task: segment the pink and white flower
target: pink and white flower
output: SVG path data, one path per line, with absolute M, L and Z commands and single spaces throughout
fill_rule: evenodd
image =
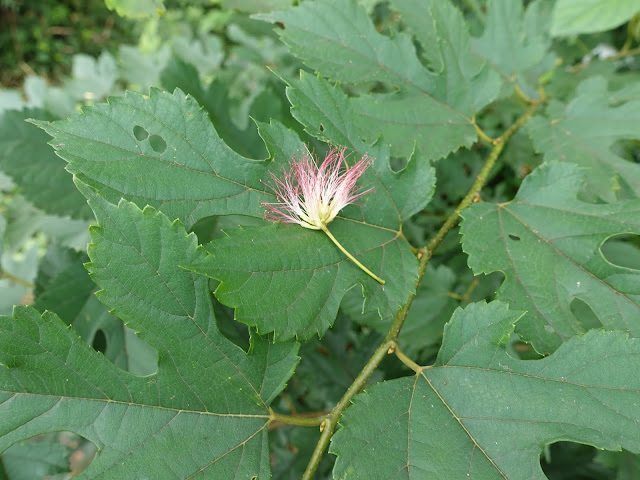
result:
M 320 166 L 309 151 L 304 152 L 301 159 L 292 159 L 289 170 L 283 168 L 282 180 L 270 173 L 275 186 L 267 185 L 275 192 L 278 201 L 274 203 L 261 202 L 266 209 L 265 218 L 274 221 L 280 221 L 284 223 L 296 223 L 308 229 L 321 230 L 337 216 L 338 212 L 364 195 L 371 192 L 371 188 L 363 190 L 356 188 L 356 182 L 371 164 L 371 159 L 365 155 L 351 167 L 345 163 L 344 147 L 339 150 L 334 148 L 331 149 Z

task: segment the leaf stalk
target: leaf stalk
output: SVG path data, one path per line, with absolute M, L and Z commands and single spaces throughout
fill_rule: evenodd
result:
M 313 416 L 293 415 L 282 415 L 271 411 L 270 414 L 270 420 L 271 424 L 278 422 L 284 424 L 291 425 L 304 426 L 308 426 L 312 427 L 321 425 L 327 416 L 328 415 L 321 415 L 319 416 L 314 413 Z
M 394 352 L 398 359 L 403 363 L 409 368 L 418 374 L 419 374 L 425 369 L 419 365 L 410 358 L 402 351 L 397 344 Z

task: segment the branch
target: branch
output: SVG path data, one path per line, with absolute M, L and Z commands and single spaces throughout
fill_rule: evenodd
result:
M 519 128 L 523 126 L 536 110 L 541 103 L 537 102 L 530 105 L 526 112 L 511 125 L 502 136 L 495 140 L 495 144 L 470 190 L 455 210 L 447 219 L 440 229 L 427 246 L 420 249 L 417 254 L 419 260 L 418 271 L 418 278 L 415 285 L 414 293 L 411 293 L 407 302 L 397 313 L 392 324 L 383 341 L 332 411 L 326 416 L 321 427 L 322 433 L 302 478 L 304 480 L 311 480 L 322 458 L 340 418 L 343 413 L 350 404 L 352 398 L 364 388 L 369 378 L 387 354 L 397 352 L 396 342 L 421 281 L 426 271 L 428 263 L 434 252 L 449 232 L 458 222 L 462 211 L 470 205 L 479 194 L 486 182 L 490 172 L 507 142 Z

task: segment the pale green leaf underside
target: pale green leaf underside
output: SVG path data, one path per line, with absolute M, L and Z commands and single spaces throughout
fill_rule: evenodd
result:
M 13 318 L 3 316 L 0 337 L 0 360 L 7 368 L 0 369 L 1 415 L 6 419 L 0 439 L 0 451 L 18 441 L 43 432 L 66 430 L 85 436 L 101 449 L 81 478 L 138 478 L 143 475 L 159 478 L 184 478 L 200 473 L 212 478 L 244 478 L 270 475 L 266 428 L 269 418 L 268 404 L 283 387 L 297 363 L 297 345 L 291 343 L 274 345 L 266 339 L 253 336 L 249 355 L 220 334 L 213 313 L 207 281 L 177 266 L 203 257 L 192 235 L 187 235 L 180 222 L 170 223 L 165 216 L 149 207 L 142 211 L 125 200 L 117 207 L 100 198 L 88 186 L 78 183 L 95 213 L 100 226 L 92 228 L 89 271 L 100 287 L 99 298 L 158 352 L 158 370 L 153 376 L 139 377 L 120 370 L 88 346 L 53 314 L 42 315 L 30 308 L 16 308 Z
M 423 22 L 432 22 L 438 41 L 435 49 L 445 71 L 433 72 L 424 67 L 419 60 L 410 36 L 400 33 L 391 38 L 378 33 L 365 10 L 352 0 L 331 0 L 320 2 L 304 2 L 300 6 L 281 12 L 259 15 L 260 19 L 285 24 L 285 29 L 278 32 L 292 52 L 321 74 L 335 81 L 346 83 L 359 83 L 363 81 L 376 81 L 384 83 L 393 93 L 368 95 L 349 99 L 351 119 L 362 139 L 372 144 L 380 136 L 390 144 L 392 155 L 409 157 L 416 147 L 422 153 L 433 159 L 442 157 L 462 146 L 470 146 L 476 139 L 474 120 L 475 113 L 494 99 L 500 87 L 500 77 L 488 67 L 484 61 L 471 54 L 469 34 L 461 14 L 448 1 L 430 2 L 430 17 L 425 17 Z M 431 144 L 430 138 L 445 136 L 439 143 Z
M 557 0 L 553 12 L 553 22 L 551 28 L 552 36 L 566 36 L 604 31 L 618 26 L 629 20 L 636 14 L 640 12 L 640 5 L 637 0 Z
M 603 256 L 599 249 L 606 239 L 616 234 L 640 233 L 640 201 L 635 200 L 610 204 L 587 204 L 575 198 L 583 180 L 583 170 L 571 164 L 552 163 L 543 165 L 526 178 L 514 200 L 503 204 L 477 203 L 465 212 L 461 228 L 463 249 L 469 254 L 469 265 L 476 274 L 503 271 L 506 278 L 499 292 L 499 298 L 508 301 L 512 308 L 527 311 L 525 317 L 517 323 L 517 331 L 527 341 L 532 342 L 539 352 L 551 352 L 570 337 L 584 332 L 585 328 L 571 312 L 572 299 L 578 299 L 588 304 L 606 329 L 626 329 L 634 336 L 640 336 L 640 276 L 639 271 L 610 264 Z
M 640 166 L 616 155 L 610 150 L 615 141 L 622 139 L 640 139 L 640 101 L 632 100 L 610 108 L 611 94 L 607 90 L 607 81 L 601 77 L 595 77 L 584 81 L 578 87 L 574 98 L 565 106 L 558 102 L 552 101 L 546 111 L 546 116 L 537 115 L 527 123 L 527 129 L 537 151 L 544 154 L 545 161 L 555 160 L 573 163 L 589 168 L 584 172 L 588 183 L 587 189 L 609 202 L 615 201 L 617 192 L 621 187 L 635 196 L 640 196 Z
M 436 365 L 418 375 L 376 385 L 356 397 L 353 406 L 346 411 L 341 420 L 342 426 L 332 440 L 331 451 L 338 456 L 333 478 L 367 479 L 372 478 L 399 479 L 462 478 L 526 480 L 546 480 L 538 457 L 545 445 L 562 440 L 584 443 L 608 450 L 626 449 L 636 452 L 640 450 L 640 408 L 636 400 L 640 391 L 640 343 L 621 332 L 591 331 L 583 337 L 571 339 L 551 356 L 537 361 L 516 360 L 506 353 L 504 346 L 520 314 L 508 311 L 504 303 L 494 302 L 490 304 L 474 304 L 456 312 L 445 329 L 445 337 Z

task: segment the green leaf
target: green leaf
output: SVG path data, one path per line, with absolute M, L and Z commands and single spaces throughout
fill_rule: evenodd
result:
M 109 360 L 119 367 L 139 375 L 155 373 L 157 361 L 155 351 L 135 336 L 135 333 L 123 325 L 122 321 L 111 315 L 106 306 L 99 301 L 95 295 L 97 288 L 82 264 L 89 259 L 76 251 L 52 245 L 40 264 L 37 278 L 34 307 L 39 311 L 49 310 L 54 311 L 65 323 L 72 325 L 81 338 L 90 345 L 94 343 L 100 331 L 107 345 L 101 350 Z
M 419 287 L 399 336 L 399 344 L 407 355 L 414 356 L 422 350 L 433 347 L 441 342 L 441 335 L 444 324 L 453 312 L 458 302 L 448 295 L 453 289 L 456 279 L 455 273 L 444 264 L 436 268 L 429 265 Z M 371 327 L 383 335 L 387 333 L 392 321 L 391 317 L 381 319 L 378 315 L 361 315 L 361 307 L 357 292 L 350 291 L 345 297 L 341 307 L 355 322 Z
M 307 2 L 283 12 L 258 15 L 260 19 L 284 24 L 285 28 L 279 31 L 281 38 L 294 54 L 315 70 L 335 81 L 345 83 L 382 82 L 390 93 L 374 94 L 348 99 L 351 120 L 355 122 L 358 134 L 365 142 L 372 143 L 380 136 L 391 145 L 392 155 L 409 157 L 415 148 L 432 159 L 440 158 L 462 146 L 470 147 L 476 139 L 474 115 L 495 98 L 500 87 L 499 77 L 483 61 L 471 53 L 469 35 L 461 13 L 447 1 L 429 2 L 430 16 L 423 18 L 439 41 L 432 55 L 436 56 L 445 70 L 435 72 L 429 71 L 419 61 L 411 38 L 402 32 L 392 38 L 379 34 L 364 9 L 353 0 L 330 0 L 321 2 Z
M 141 377 L 122 371 L 90 348 L 52 312 L 41 315 L 30 307 L 16 307 L 13 317 L 0 317 L 0 361 L 6 368 L 0 369 L 0 414 L 4 420 L 0 436 L 0 451 L 15 442 L 43 432 L 65 430 L 84 436 L 100 449 L 95 459 L 78 478 L 137 478 L 142 475 L 157 478 L 185 478 L 197 475 L 213 478 L 268 478 L 270 474 L 267 434 L 269 404 L 284 386 L 297 362 L 297 344 L 275 344 L 254 335 L 248 354 L 221 335 L 214 319 L 207 279 L 178 268 L 178 264 L 196 261 L 204 254 L 179 222 L 171 223 L 165 216 L 148 206 L 144 211 L 124 200 L 116 207 L 96 195 L 89 186 L 77 182 L 96 215 L 100 227 L 92 227 L 91 263 L 87 266 L 93 278 L 102 288 L 98 296 L 158 352 L 158 370 L 154 375 Z
M 631 19 L 634 15 L 640 12 L 640 6 L 636 0 L 557 0 L 553 12 L 553 22 L 551 26 L 551 35 L 556 36 L 564 36 L 605 31 L 616 27 Z
M 48 136 L 38 128 L 24 121 L 30 118 L 50 119 L 50 116 L 40 109 L 27 109 L 20 111 L 6 111 L 0 117 L 0 169 L 14 180 L 21 188 L 21 193 L 37 207 L 51 214 L 85 219 L 92 218 L 91 213 L 84 199 L 74 187 L 71 175 L 65 171 L 65 163 L 59 159 L 47 144 Z
M 193 99 L 178 89 L 172 94 L 152 89 L 149 98 L 129 91 L 124 98 L 111 98 L 108 104 L 101 104 L 85 109 L 83 114 L 52 123 L 39 122 L 38 125 L 55 138 L 50 142 L 62 158 L 69 162 L 67 169 L 89 184 L 113 204 L 124 198 L 143 207 L 148 204 L 161 210 L 170 218 L 180 218 L 188 228 L 199 219 L 211 215 L 241 214 L 261 217 L 264 213 L 259 201 L 270 201 L 273 196 L 264 192 L 264 185 L 259 181 L 266 173 L 266 163 L 245 158 L 230 149 L 219 137 L 206 114 Z
M 376 189 L 361 200 L 362 206 L 350 205 L 329 226 L 332 233 L 352 255 L 387 282 L 383 287 L 356 266 L 320 231 L 311 231 L 292 224 L 242 228 L 229 231 L 226 238 L 214 240 L 205 247 L 209 255 L 200 262 L 184 265 L 189 269 L 222 281 L 215 293 L 220 302 L 236 309 L 236 320 L 257 328 L 259 333 L 275 332 L 275 337 L 280 340 L 296 337 L 307 339 L 316 334 L 322 335 L 334 321 L 343 295 L 356 284 L 360 284 L 365 298 L 364 311 L 377 311 L 382 318 L 389 318 L 404 303 L 415 286 L 417 275 L 417 261 L 401 231 L 402 221 L 421 209 L 433 190 L 433 170 L 425 159 L 411 159 L 405 169 L 396 173 L 389 168 L 389 150 L 383 146 L 373 146 L 368 150 L 375 163 L 363 174 L 362 183 Z M 290 133 L 277 124 L 259 124 L 261 134 L 267 143 L 270 153 L 285 157 L 284 145 L 294 149 L 298 144 Z M 363 155 L 365 146 L 359 142 L 354 146 L 358 155 Z M 412 194 L 418 187 L 422 193 Z M 347 132 L 344 139 L 353 137 Z
M 640 411 L 635 401 L 640 390 L 640 378 L 634 374 L 640 367 L 640 345 L 638 340 L 628 338 L 624 332 L 591 331 L 584 336 L 571 339 L 550 356 L 536 361 L 516 360 L 506 353 L 505 344 L 520 314 L 509 311 L 504 303 L 494 302 L 490 304 L 473 304 L 456 312 L 445 329 L 444 341 L 435 365 L 413 376 L 375 385 L 355 397 L 353 404 L 341 418 L 341 428 L 332 438 L 331 451 L 338 456 L 334 470 L 334 478 L 435 478 L 511 479 L 546 479 L 540 466 L 539 456 L 543 447 L 560 439 L 592 445 L 602 449 L 640 451 L 640 437 L 636 426 L 640 418 Z
M 490 0 L 487 5 L 487 25 L 481 37 L 473 40 L 473 47 L 476 52 L 489 61 L 492 66 L 498 70 L 506 81 L 514 81 L 517 75 L 523 73 L 539 64 L 545 56 L 551 44 L 548 33 L 549 13 L 551 5 L 548 1 L 538 1 L 530 3 L 525 11 L 522 2 L 507 0 Z
M 396 215 L 400 215 L 402 222 L 422 209 L 431 199 L 435 185 L 435 177 L 434 170 L 422 156 L 409 152 L 412 157 L 399 175 L 393 175 L 388 166 L 390 150 L 382 145 L 368 145 L 359 139 L 354 130 L 354 123 L 348 98 L 339 88 L 332 86 L 325 80 L 320 77 L 310 76 L 301 70 L 299 79 L 282 79 L 288 84 L 287 95 L 292 105 L 291 111 L 293 116 L 303 125 L 308 133 L 323 141 L 348 147 L 361 155 L 368 154 L 376 158 L 375 168 L 377 177 L 383 185 L 383 189 L 396 205 Z M 438 143 L 437 138 L 431 143 Z
M 205 108 L 214 127 L 226 144 L 241 155 L 251 158 L 262 158 L 265 154 L 264 144 L 260 138 L 254 124 L 249 123 L 243 130 L 233 123 L 230 114 L 231 108 L 229 94 L 229 86 L 224 80 L 213 80 L 205 90 L 200 83 L 198 71 L 193 65 L 174 59 L 162 73 L 162 85 L 168 90 L 179 88 L 190 95 L 201 105 Z
M 105 4 L 109 9 L 114 10 L 122 17 L 141 18 L 152 16 L 156 16 L 165 12 L 165 8 L 163 0 L 105 0 Z
M 583 171 L 572 164 L 551 163 L 541 166 L 526 178 L 513 201 L 501 204 L 477 203 L 463 213 L 464 220 L 461 227 L 463 249 L 469 256 L 469 265 L 476 274 L 502 271 L 506 278 L 499 292 L 499 298 L 508 301 L 512 308 L 529 312 L 517 324 L 517 332 L 541 353 L 552 352 L 570 337 L 584 332 L 585 328 L 571 312 L 571 300 L 577 299 L 589 305 L 606 329 L 626 329 L 634 336 L 640 336 L 639 308 L 640 278 L 639 271 L 611 264 L 603 257 L 600 247 L 607 238 L 621 233 L 640 232 L 640 201 L 636 200 L 603 205 L 585 203 L 575 198 L 583 180 Z
M 552 100 L 546 110 L 546 116 L 536 116 L 527 123 L 527 129 L 533 141 L 536 151 L 543 153 L 546 161 L 554 160 L 565 161 L 587 167 L 586 176 L 587 181 L 586 190 L 609 202 L 615 201 L 618 196 L 623 193 L 636 197 L 640 197 L 640 166 L 624 159 L 612 152 L 611 148 L 616 141 L 622 139 L 640 139 L 640 100 L 630 101 L 611 107 L 611 93 L 607 91 L 607 81 L 600 76 L 584 80 L 578 87 L 574 97 L 567 106 Z
M 343 295 L 356 284 L 361 284 L 366 301 L 364 306 L 367 311 L 378 311 L 381 316 L 391 316 L 406 300 L 417 275 L 417 262 L 406 241 L 398 236 L 398 232 L 351 219 L 335 219 L 330 226 L 331 231 L 352 255 L 388 283 L 382 287 L 346 258 L 322 232 L 304 229 L 297 225 L 288 225 L 241 228 L 229 231 L 226 238 L 215 240 L 205 247 L 209 255 L 200 262 L 187 265 L 189 269 L 222 281 L 215 294 L 221 302 L 236 309 L 236 320 L 257 328 L 259 333 L 275 332 L 276 339 L 283 340 L 296 336 L 307 339 L 317 334 L 321 336 L 334 321 Z

